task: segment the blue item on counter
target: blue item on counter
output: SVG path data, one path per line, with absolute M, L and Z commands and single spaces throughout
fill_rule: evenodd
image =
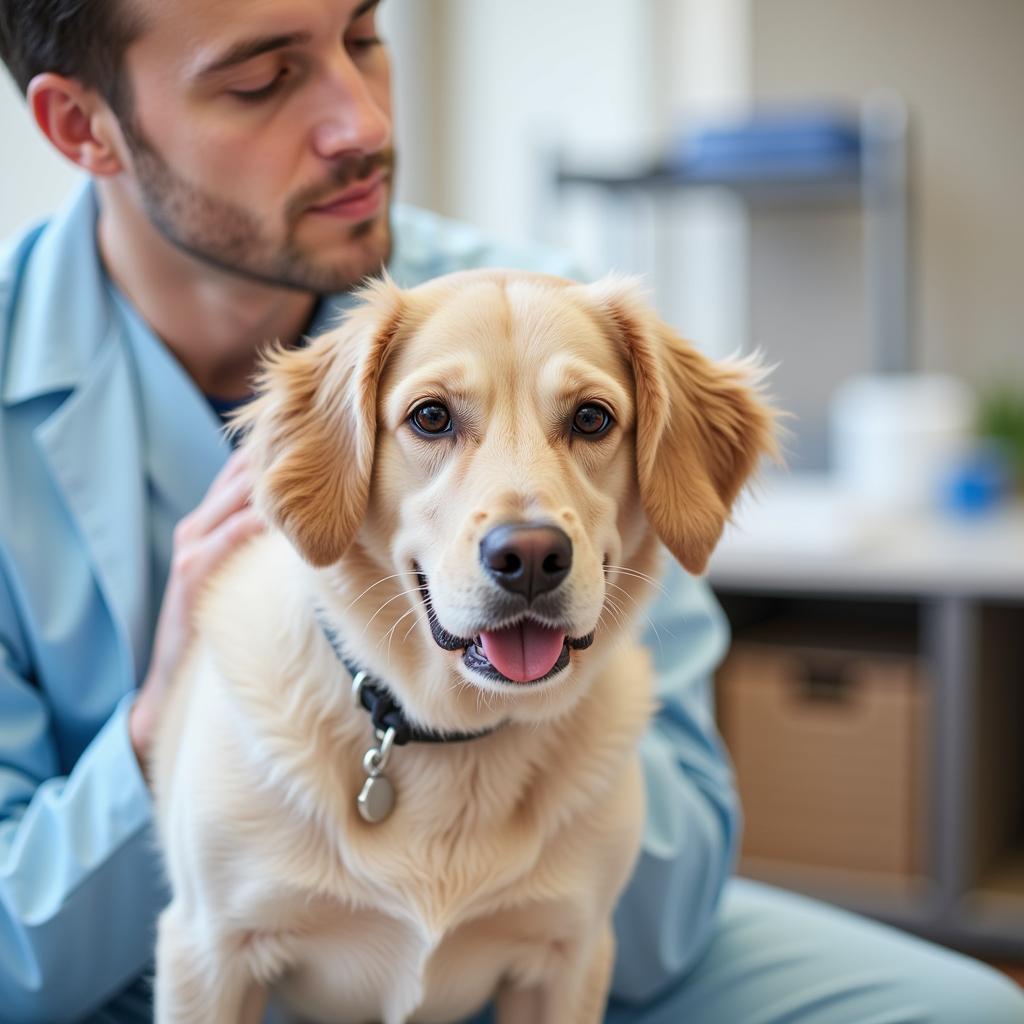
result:
M 999 505 L 1010 494 L 1012 479 L 1010 462 L 1000 447 L 994 444 L 986 444 L 975 449 L 952 470 L 944 482 L 942 490 L 942 503 L 946 509 L 961 516 L 972 517 L 984 514 Z

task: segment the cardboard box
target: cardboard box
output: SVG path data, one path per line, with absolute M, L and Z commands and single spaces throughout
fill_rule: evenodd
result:
M 763 861 L 900 875 L 917 875 L 923 868 L 924 781 L 922 767 L 928 691 L 919 659 L 910 655 L 738 642 L 718 675 L 719 721 L 735 765 L 745 818 L 743 857 Z

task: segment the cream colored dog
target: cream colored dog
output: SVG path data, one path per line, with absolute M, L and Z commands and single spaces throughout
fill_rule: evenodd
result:
M 628 282 L 613 279 L 588 287 L 540 275 L 479 271 L 442 278 L 404 293 L 388 282 L 373 284 L 342 326 L 303 349 L 277 352 L 268 360 L 258 397 L 242 416 L 255 473 L 255 499 L 273 527 L 234 558 L 205 596 L 197 638 L 167 711 L 153 763 L 159 826 L 174 898 L 158 924 L 157 1021 L 217 1024 L 259 1020 L 267 994 L 303 1022 L 458 1022 L 495 997 L 501 1024 L 599 1022 L 614 957 L 611 914 L 638 852 L 645 803 L 635 745 L 653 710 L 651 672 L 632 625 L 650 591 L 662 543 L 692 573 L 702 572 L 742 483 L 771 444 L 772 416 L 755 395 L 748 364 L 714 365 L 657 321 Z M 375 731 L 368 708 L 389 692 L 401 707 Z M 353 699 L 351 670 L 366 682 Z

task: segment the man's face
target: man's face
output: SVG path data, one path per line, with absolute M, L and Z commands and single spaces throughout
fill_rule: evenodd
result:
M 365 0 L 125 0 L 146 6 L 146 30 L 125 52 L 125 71 L 131 86 L 131 109 L 121 121 L 129 148 L 137 197 L 149 218 L 170 243 L 204 261 L 257 280 L 317 292 L 341 291 L 380 269 L 390 251 L 389 205 L 393 164 L 388 56 L 377 35 L 376 2 Z

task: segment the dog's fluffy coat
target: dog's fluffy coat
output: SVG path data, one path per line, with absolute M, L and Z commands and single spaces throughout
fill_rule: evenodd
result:
M 651 672 L 632 627 L 657 571 L 660 542 L 691 572 L 701 573 L 741 486 L 772 443 L 772 415 L 758 399 L 749 364 L 714 365 L 660 324 L 626 280 L 585 286 L 538 275 L 480 270 L 440 279 L 406 293 L 385 280 L 370 287 L 341 327 L 304 348 L 270 355 L 256 399 L 241 417 L 255 472 L 255 499 L 273 527 L 232 559 L 205 596 L 195 641 L 167 707 L 153 762 L 158 820 L 174 897 L 158 925 L 157 1021 L 220 1024 L 259 1020 L 266 991 L 304 1020 L 347 1022 L 457 1021 L 495 997 L 501 1024 L 595 1022 L 601 1020 L 614 952 L 610 916 L 637 854 L 645 804 L 635 745 L 653 711 Z M 422 572 L 440 623 L 457 637 L 483 629 L 495 587 L 480 567 L 479 540 L 495 523 L 554 522 L 573 540 L 573 569 L 558 591 L 560 626 L 573 638 L 597 630 L 592 648 L 572 652 L 569 667 L 532 686 L 478 677 L 432 639 L 417 573 Z M 349 680 L 316 621 L 317 608 L 341 638 L 348 656 L 390 687 L 413 722 L 444 732 L 495 730 L 471 742 L 397 747 L 388 770 L 399 794 L 393 815 L 371 826 L 356 814 L 364 753 L 374 740 L 368 716 L 350 704 Z M 458 429 L 449 437 L 423 438 L 407 422 L 417 401 L 444 401 Z M 614 427 L 595 440 L 572 433 L 573 411 L 595 401 L 613 414 Z

